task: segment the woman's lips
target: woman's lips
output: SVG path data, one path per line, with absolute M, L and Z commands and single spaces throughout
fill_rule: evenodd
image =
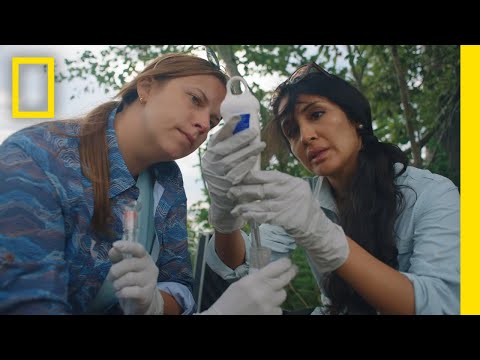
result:
M 329 148 L 319 148 L 321 149 L 317 149 L 309 151 L 307 155 L 310 162 L 315 163 L 313 164 L 318 163 L 326 159 L 326 158 L 328 154 Z
M 192 147 L 195 141 L 195 137 L 179 129 L 178 129 L 180 133 L 182 133 L 186 138 L 189 142 Z

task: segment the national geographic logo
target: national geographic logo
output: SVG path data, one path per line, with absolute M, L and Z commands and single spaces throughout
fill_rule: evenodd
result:
M 12 57 L 12 118 L 54 118 L 55 114 L 54 107 L 54 57 Z M 19 71 L 20 65 L 47 65 L 48 91 L 47 102 L 48 106 L 46 111 L 20 111 L 19 95 L 20 91 L 19 82 Z

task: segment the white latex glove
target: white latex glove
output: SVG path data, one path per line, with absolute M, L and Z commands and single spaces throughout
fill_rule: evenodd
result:
M 311 258 L 321 273 L 329 272 L 335 270 L 345 262 L 349 253 L 349 247 L 346 237 L 342 228 L 329 220 L 321 209 L 318 201 L 314 198 L 307 182 L 301 179 L 276 171 L 253 171 L 245 177 L 241 184 L 231 188 L 227 196 L 239 203 L 231 213 L 237 216 L 241 216 L 247 220 L 253 219 L 260 223 L 266 223 L 280 226 L 302 246 L 307 250 Z
M 142 244 L 125 241 L 116 241 L 109 253 L 109 257 L 114 265 L 111 268 L 107 277 L 112 283 L 121 307 L 126 315 L 159 315 L 163 314 L 164 301 L 157 287 L 157 282 L 159 271 L 151 256 L 147 253 Z
M 213 305 L 207 310 L 199 314 L 202 315 L 281 315 L 282 311 L 280 305 L 285 301 L 287 294 L 283 288 L 294 278 L 297 273 L 297 267 L 287 258 L 282 258 L 269 264 L 263 268 L 242 278 L 230 285 L 227 289 Z
M 221 129 L 210 138 L 207 149 L 201 161 L 201 169 L 209 191 L 211 199 L 211 204 L 209 212 L 209 223 L 218 231 L 222 233 L 230 233 L 242 227 L 245 222 L 241 217 L 232 215 L 231 211 L 235 205 L 226 195 L 231 186 L 240 182 L 247 173 L 252 169 L 255 164 L 257 157 L 265 147 L 265 143 L 253 141 L 259 136 L 258 130 L 251 128 L 242 131 L 232 135 L 234 129 L 239 120 L 239 117 L 234 117 L 228 121 Z

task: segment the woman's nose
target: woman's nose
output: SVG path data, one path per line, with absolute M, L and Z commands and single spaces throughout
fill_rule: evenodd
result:
M 199 128 L 200 133 L 204 133 L 209 131 L 210 129 L 210 116 L 208 113 L 202 112 L 195 118 L 195 122 L 194 125 L 198 130 Z
M 301 142 L 307 145 L 312 141 L 316 139 L 317 137 L 316 133 L 314 128 L 306 124 L 303 124 L 299 123 L 300 138 Z

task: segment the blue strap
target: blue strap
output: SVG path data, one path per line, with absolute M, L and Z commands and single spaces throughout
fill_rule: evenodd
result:
M 151 254 L 155 235 L 154 226 L 153 206 L 154 206 L 153 190 L 154 182 L 151 174 L 147 169 L 140 174 L 135 185 L 139 188 L 139 194 L 138 201 L 141 205 L 141 206 L 138 216 L 138 233 L 137 237 L 139 242 L 144 246 L 147 252 Z M 114 294 L 115 292 L 112 283 L 108 280 L 106 278 L 95 298 L 89 306 L 88 313 L 95 314 L 100 314 L 104 313 L 118 301 Z
M 154 225 L 153 207 L 154 205 L 153 191 L 154 183 L 151 174 L 147 169 L 139 175 L 136 185 L 139 189 L 139 196 L 138 200 L 141 204 L 141 208 L 138 217 L 138 240 L 145 248 L 148 253 L 151 254 L 154 237 L 155 236 Z

